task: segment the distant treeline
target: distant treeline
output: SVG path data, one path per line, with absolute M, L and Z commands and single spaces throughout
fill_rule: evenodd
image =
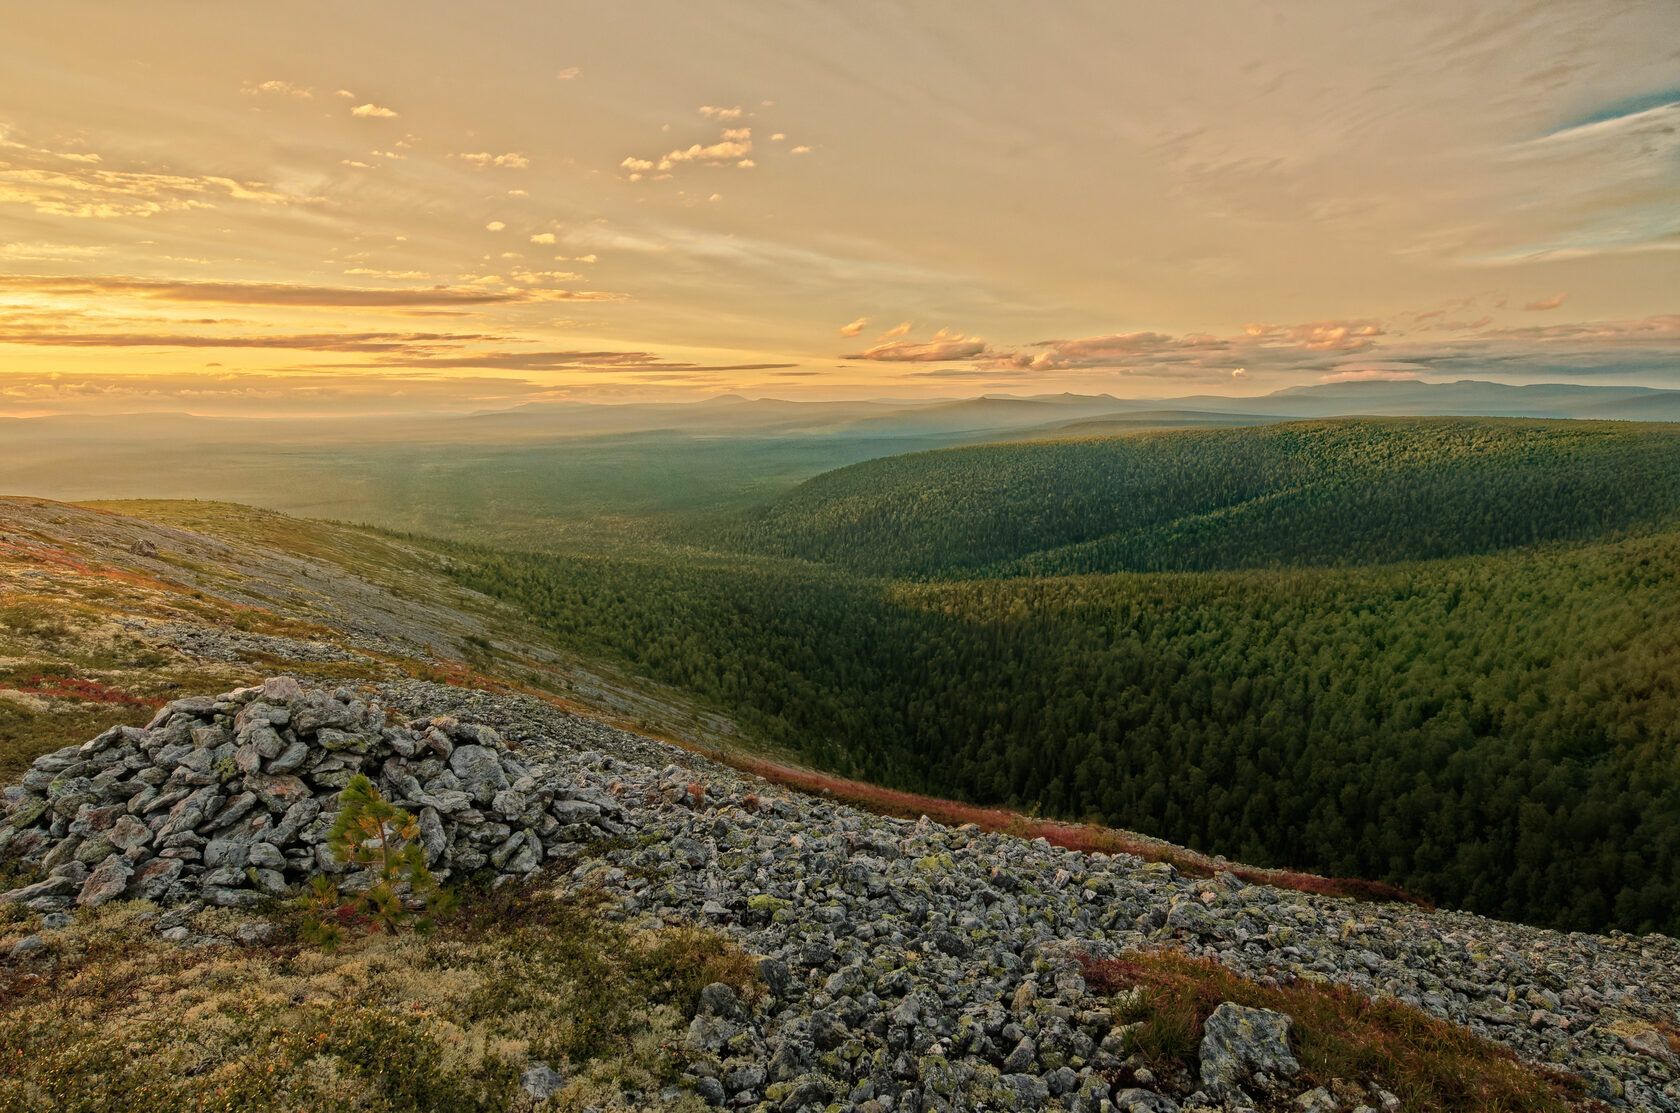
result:
M 1444 491 L 1460 489 L 1477 470 L 1451 464 L 1455 450 L 1475 456 L 1491 434 L 1510 470 L 1487 466 L 1481 516 L 1500 538 L 1522 506 L 1543 524 L 1521 539 L 1640 529 L 1637 535 L 1395 565 L 895 582 L 788 559 L 734 555 L 564 556 L 458 550 L 462 581 L 521 606 L 566 645 L 626 662 L 647 675 L 688 689 L 824 768 L 894 786 L 1133 828 L 1246 861 L 1387 881 L 1486 914 L 1575 929 L 1680 930 L 1680 531 L 1657 528 L 1666 497 L 1644 485 L 1665 467 L 1661 440 L 1623 437 L 1612 427 L 1469 422 L 1324 423 L 1322 445 L 1293 447 L 1287 456 L 1346 461 L 1345 441 L 1392 442 L 1397 469 L 1420 454 L 1439 460 Z M 1346 482 L 1306 519 L 1321 534 L 1295 551 L 1358 552 L 1374 504 L 1401 537 L 1407 520 L 1377 468 L 1374 481 Z M 1174 453 L 1236 483 L 1243 469 L 1204 459 L 1224 444 L 1269 468 L 1278 430 L 1254 428 L 1137 449 L 1159 459 Z M 904 551 L 949 575 L 957 523 L 979 520 L 959 506 L 941 514 L 903 518 Z M 1447 548 L 1464 545 L 1474 498 L 1444 501 Z M 1063 533 L 1040 524 L 1022 527 L 1016 553 Z M 1594 505 L 1557 507 L 1553 493 L 1591 491 Z M 1115 451 L 1113 444 L 1056 446 L 1073 455 Z M 1607 458 L 1637 470 L 1612 483 Z M 1427 450 L 1406 448 L 1407 428 L 1419 430 Z M 1206 552 L 1231 551 L 1215 529 Z M 1287 434 L 1311 442 L 1313 426 Z
M 1257 428 L 1196 430 L 1120 438 L 1011 444 L 908 454 L 857 464 L 812 479 L 729 536 L 737 548 L 828 563 L 864 573 L 917 576 L 1195 570 L 1385 563 L 1491 552 L 1539 542 L 1586 539 L 1680 520 L 1680 425 L 1480 419 L 1346 419 Z

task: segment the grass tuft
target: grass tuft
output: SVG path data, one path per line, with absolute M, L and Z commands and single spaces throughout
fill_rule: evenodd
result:
M 1203 1021 L 1224 1001 L 1282 1012 L 1292 1017 L 1291 1044 L 1303 1070 L 1294 1082 L 1301 1088 L 1374 1082 L 1399 1097 L 1407 1113 L 1465 1113 L 1496 1110 L 1505 1113 L 1562 1113 L 1593 1108 L 1579 1079 L 1519 1061 L 1510 1050 L 1394 1000 L 1372 1001 L 1347 987 L 1298 982 L 1273 986 L 1248 979 L 1211 960 L 1192 958 L 1178 951 L 1158 950 L 1102 961 L 1085 959 L 1085 978 L 1094 992 L 1119 996 L 1122 1006 L 1119 1020 L 1132 1024 L 1129 1046 L 1147 1059 L 1158 1075 L 1197 1070 Z

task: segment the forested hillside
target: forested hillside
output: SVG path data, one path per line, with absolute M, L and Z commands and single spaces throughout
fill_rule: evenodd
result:
M 656 678 L 688 688 L 824 767 L 890 784 L 990 802 L 1038 804 L 1049 814 L 1102 820 L 1250 861 L 1384 880 L 1487 914 L 1573 928 L 1680 929 L 1680 533 L 1603 544 L 1378 568 L 1093 576 L 901 585 L 786 562 L 539 556 L 460 550 L 457 572 L 468 584 L 520 604 L 566 643 L 617 658 Z
M 870 461 L 818 476 L 777 502 L 730 539 L 745 549 L 827 563 L 870 574 L 909 576 L 1195 570 L 1385 563 L 1483 553 L 1542 542 L 1593 539 L 1680 521 L 1680 425 L 1483 419 L 1344 419 L 1256 428 L 1195 430 L 1128 437 L 948 449 Z

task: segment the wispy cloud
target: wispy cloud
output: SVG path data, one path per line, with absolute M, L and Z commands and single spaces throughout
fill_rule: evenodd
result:
M 1245 326 L 1245 334 L 1262 342 L 1300 348 L 1309 351 L 1360 351 L 1371 347 L 1384 330 L 1376 322 L 1368 320 L 1337 321 L 1333 320 L 1286 326 L 1277 326 L 1266 324 L 1252 324 Z
M 1586 322 L 1539 326 L 1490 329 L 1479 334 L 1484 339 L 1528 340 L 1549 343 L 1561 342 L 1604 344 L 1670 344 L 1680 340 L 1680 314 L 1662 314 L 1639 319 Z
M 0 275 L 0 288 L 59 295 L 105 294 L 167 301 L 243 305 L 360 307 L 364 308 L 453 307 L 560 301 L 622 301 L 627 295 L 605 291 L 501 290 L 439 286 L 424 288 L 385 288 L 335 287 L 278 283 L 187 281 L 109 276 L 87 277 Z
M 378 360 L 381 364 L 417 369 L 477 369 L 533 372 L 652 373 L 679 373 L 771 370 L 796 366 L 790 363 L 762 363 L 707 365 L 668 360 L 650 351 L 631 351 L 564 349 L 535 351 L 482 351 L 443 355 L 407 355 L 383 357 Z
M 241 181 L 232 177 L 104 168 L 98 154 L 52 152 L 38 149 L 0 169 L 0 203 L 25 205 L 40 214 L 91 219 L 146 217 L 162 213 L 213 208 L 226 201 L 263 205 L 289 205 L 316 199 L 273 188 L 263 182 Z
M 966 338 L 962 333 L 942 328 L 931 340 L 925 342 L 911 341 L 893 341 L 876 344 L 863 352 L 843 357 L 849 359 L 890 362 L 933 362 L 971 360 L 994 354 L 983 340 Z
M 509 152 L 498 155 L 488 152 L 461 153 L 454 157 L 479 169 L 491 168 L 522 169 L 530 167 L 530 159 L 520 152 Z
M 1680 90 L 1670 90 L 1505 148 L 1494 167 L 1510 217 L 1535 238 L 1476 253 L 1464 261 L 1484 265 L 1653 250 L 1680 250 L 1680 208 L 1673 201 L 1680 188 Z
M 847 337 L 855 337 L 861 334 L 862 330 L 868 323 L 869 317 L 860 317 L 838 329 L 839 335 Z
M 399 115 L 395 110 L 372 103 L 364 103 L 353 108 L 351 112 L 353 116 L 363 118 L 394 118 Z
M 730 122 L 742 119 L 744 112 L 740 106 L 727 107 L 712 106 L 708 105 L 698 108 L 699 114 L 708 118 L 724 122 Z
M 239 334 L 147 332 L 115 333 L 24 330 L 0 327 L 0 344 L 48 347 L 102 348 L 174 348 L 263 349 L 353 353 L 383 353 L 400 352 L 418 355 L 467 343 L 504 341 L 508 338 L 487 334 L 352 332 L 301 334 Z
M 1569 296 L 1568 291 L 1545 299 L 1538 300 L 1524 305 L 1523 309 L 1529 311 L 1545 311 L 1559 308 Z
M 241 91 L 248 96 L 277 95 L 309 100 L 314 95 L 312 90 L 284 80 L 267 80 L 259 82 L 248 82 L 243 85 Z
M 521 377 L 418 374 L 392 370 L 373 372 L 296 370 L 279 373 L 211 370 L 136 375 L 62 374 L 52 377 L 0 372 L 0 412 L 186 411 L 216 415 L 258 413 L 265 417 L 302 413 L 321 415 L 404 412 L 418 409 L 465 410 L 526 401 L 544 395 L 546 388 Z
M 726 129 L 723 136 L 718 142 L 708 145 L 694 144 L 687 148 L 671 151 L 660 160 L 657 169 L 666 170 L 681 162 L 700 162 L 716 164 L 742 159 L 751 154 L 752 146 L 750 129 Z

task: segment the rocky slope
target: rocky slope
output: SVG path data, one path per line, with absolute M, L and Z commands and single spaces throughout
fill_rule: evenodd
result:
M 1382 1109 L 1400 1102 L 1365 1078 L 1337 1078 L 1327 1089 L 1299 1083 L 1285 1016 L 1226 1003 L 1208 1021 L 1194 1073 L 1160 1078 L 1128 1050 L 1127 1002 L 1090 990 L 1085 963 L 1160 945 L 1203 956 L 1263 980 L 1333 983 L 1407 1004 L 1582 1077 L 1608 1106 L 1660 1111 L 1680 1108 L 1680 1073 L 1665 1037 L 1680 1011 L 1680 944 L 1663 937 L 1565 935 L 1463 914 L 1329 898 L 1241 883 L 1227 873 L 1200 881 L 1126 855 L 1087 855 L 978 830 L 872 816 L 817 798 L 788 796 L 724 766 L 533 700 L 404 680 L 307 690 L 282 677 L 255 688 L 173 702 L 146 728 L 116 728 L 83 745 L 41 757 L 22 785 L 8 789 L 0 846 L 41 866 L 46 879 L 5 894 L 42 914 L 31 933 L 10 943 L 15 963 L 44 947 L 69 905 L 145 897 L 167 908 L 148 922 L 186 945 L 232 942 L 190 935 L 184 914 L 202 903 L 251 907 L 316 871 L 341 869 L 320 846 L 339 785 L 362 770 L 393 800 L 419 813 L 428 856 L 444 871 L 536 878 L 601 895 L 605 915 L 629 924 L 696 923 L 727 934 L 756 956 L 765 991 L 755 1002 L 722 985 L 708 988 L 686 1034 L 684 1084 L 663 1095 L 752 1110 L 1194 1109 Z M 564 1082 L 563 1064 L 529 1063 L 525 1092 L 540 1101 Z

